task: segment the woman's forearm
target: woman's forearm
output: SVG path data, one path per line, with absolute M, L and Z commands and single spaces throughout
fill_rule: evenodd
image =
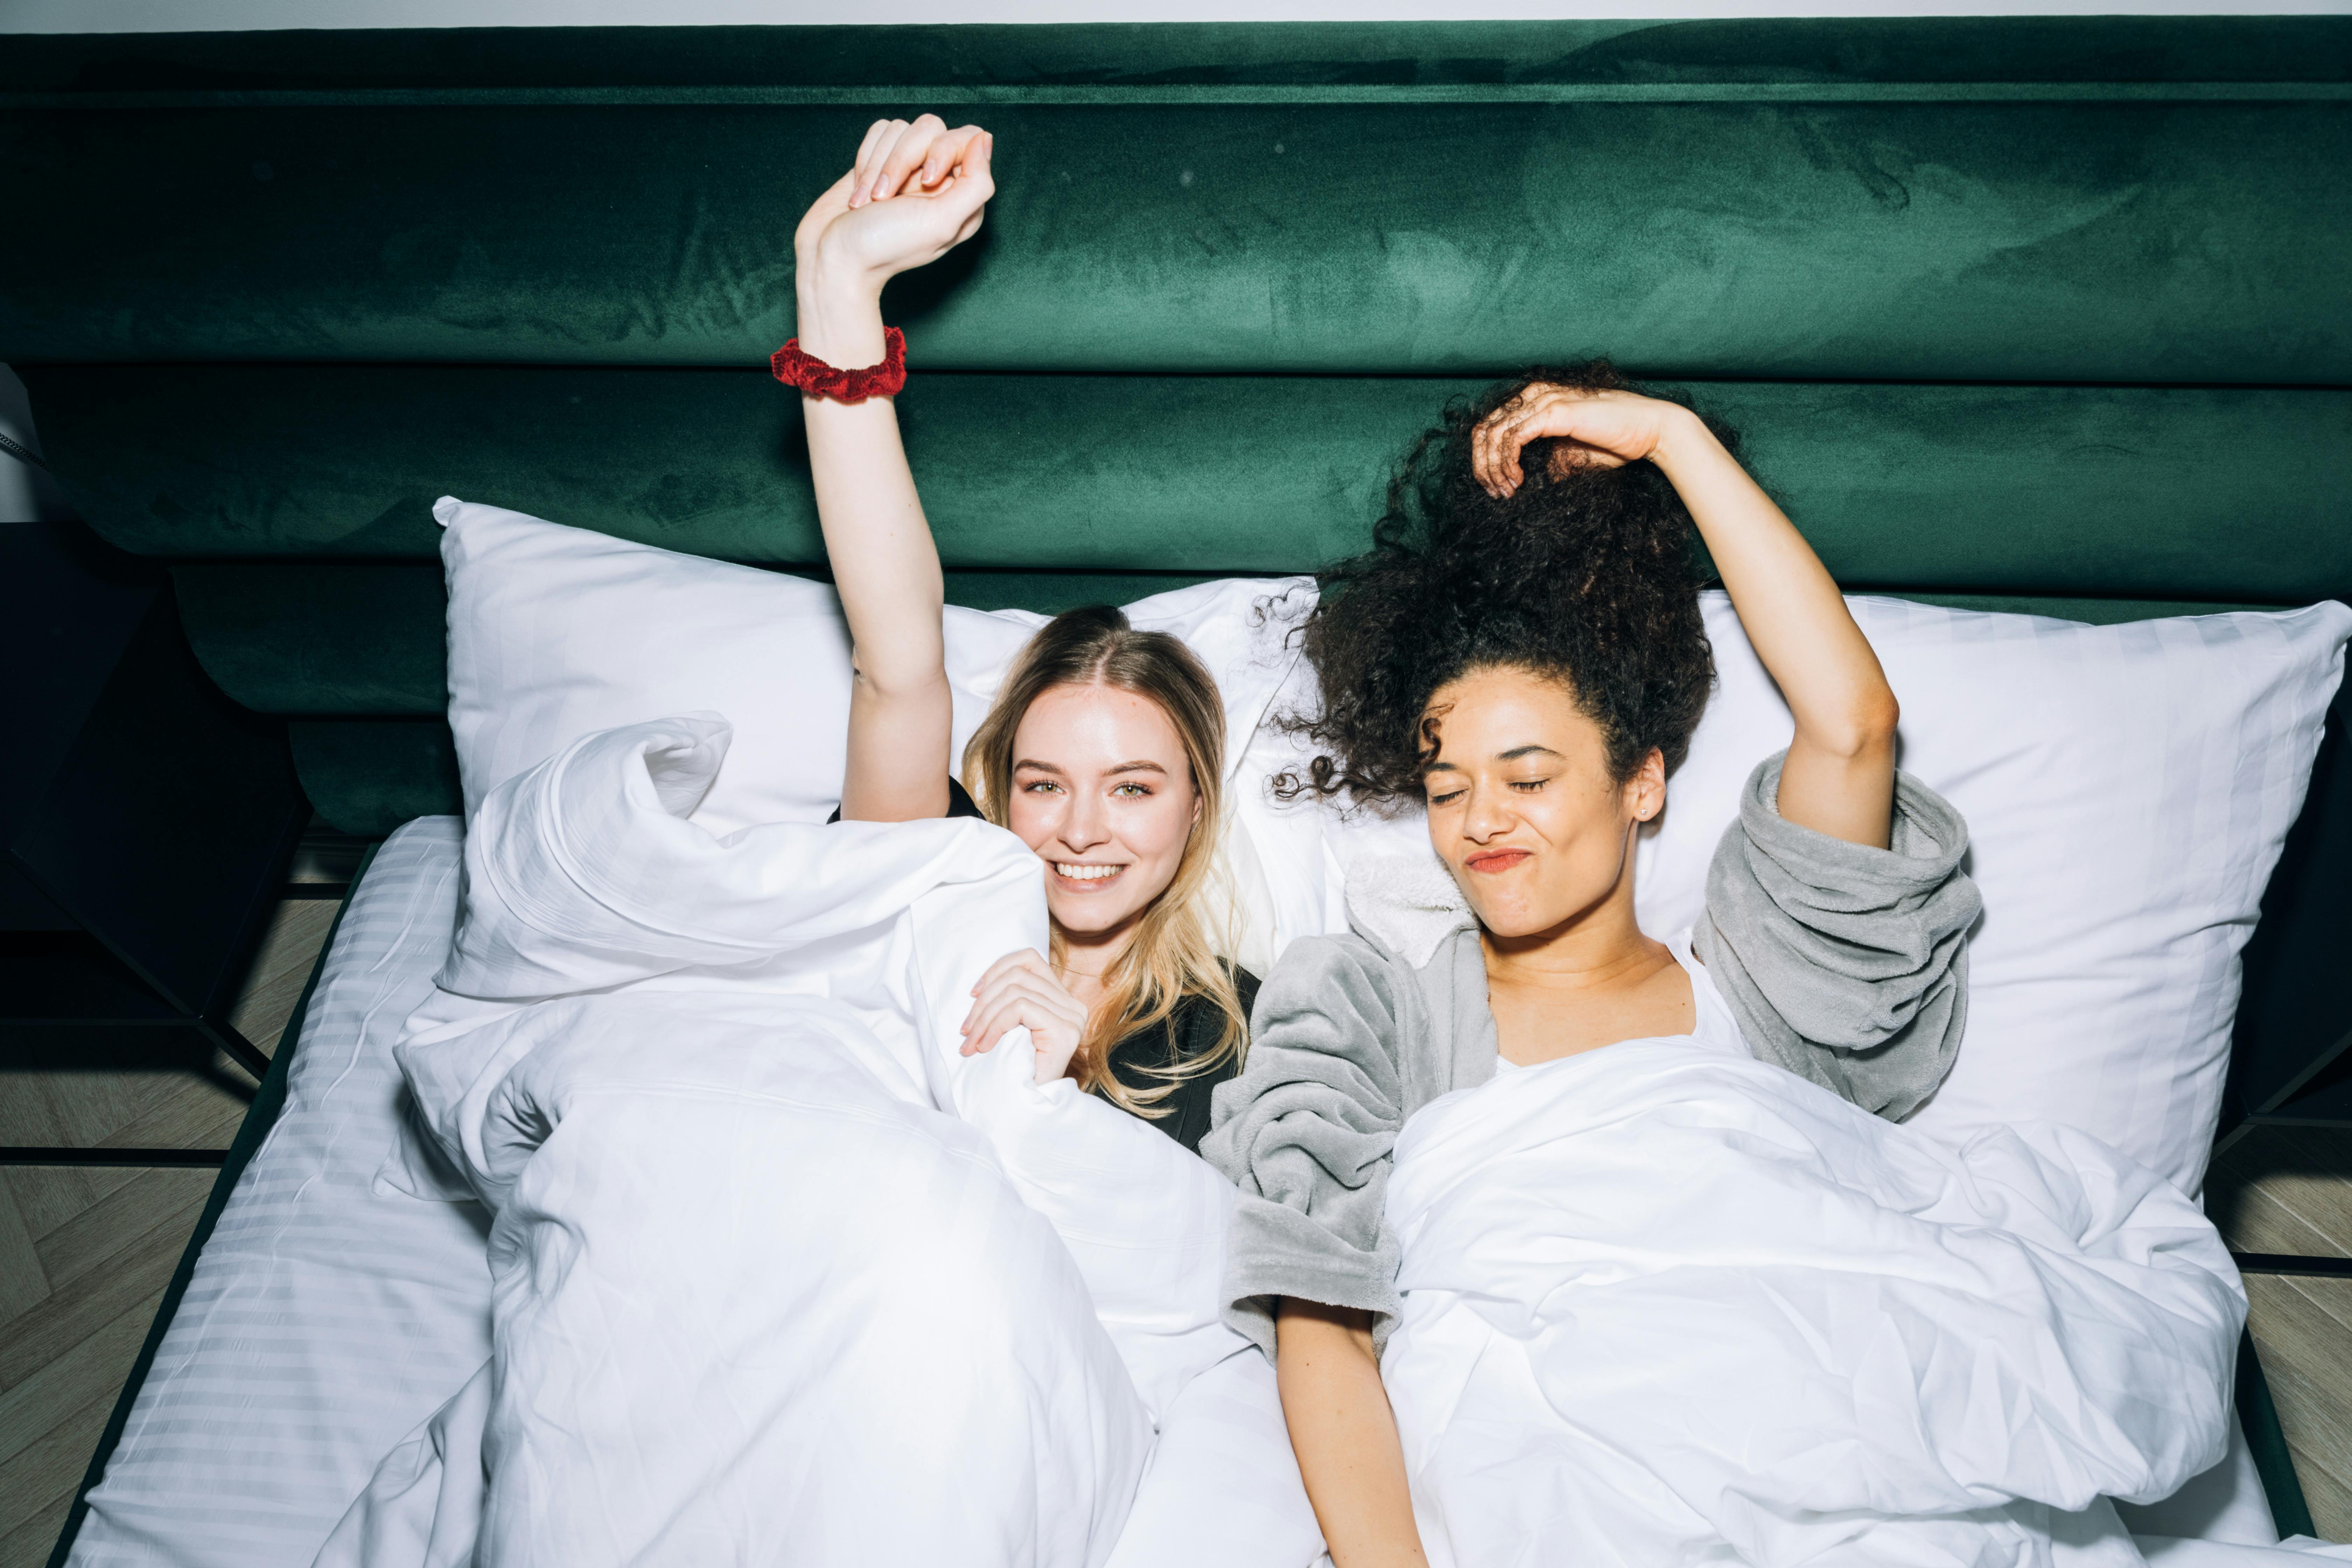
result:
M 1285 1299 L 1277 1312 L 1277 1378 L 1286 1420 L 1308 1496 L 1336 1568 L 1426 1568 L 1413 1515 L 1402 1444 L 1374 1354 L 1369 1313 Z
M 1804 538 L 1695 415 L 1672 420 L 1651 458 L 1682 495 L 1759 659 L 1780 687 L 1795 720 L 1795 732 L 1780 788 L 1779 810 L 1790 822 L 1846 840 L 1883 847 L 1890 841 L 1897 703 L 1874 653 L 1848 612 L 1836 584 Z
M 848 819 L 897 820 L 941 815 L 946 809 L 952 707 L 945 675 L 942 624 L 943 583 L 938 555 L 904 453 L 892 399 L 877 397 L 852 405 L 804 395 L 803 402 L 813 480 L 825 547 L 852 638 L 855 672 L 842 815 Z M 798 271 L 799 332 L 802 350 L 842 369 L 874 365 L 885 357 L 879 279 L 829 270 L 821 256 L 803 256 Z

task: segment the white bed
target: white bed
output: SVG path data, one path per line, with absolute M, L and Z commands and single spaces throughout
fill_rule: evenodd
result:
M 389 1051 L 402 1021 L 426 994 L 449 945 L 461 885 L 457 817 L 414 820 L 382 846 L 342 915 L 301 1026 L 282 1112 L 246 1170 L 204 1251 L 78 1534 L 70 1563 L 248 1568 L 306 1565 L 387 1449 L 463 1384 L 488 1354 L 485 1217 L 477 1205 L 426 1203 L 373 1184 L 398 1137 L 402 1082 Z
M 2236 992 L 2235 960 L 2302 793 L 2352 620 L 2341 608 L 2097 627 L 1852 600 L 1906 696 L 1906 761 L 1969 816 L 1974 873 L 2000 920 L 1973 939 L 1971 1036 L 1941 1115 L 1960 1128 L 2052 1114 L 2047 1106 L 2196 1193 L 2216 1115 Z M 387 1452 L 460 1388 L 488 1356 L 488 1217 L 476 1204 L 420 1200 L 379 1178 L 404 1139 L 404 1083 L 391 1047 L 449 952 L 462 889 L 460 818 L 411 821 L 380 849 L 345 912 L 299 1030 L 283 1107 L 211 1236 L 89 1504 L 68 1563 L 300 1568 L 312 1559 Z M 755 720 L 692 820 L 717 835 L 753 822 L 821 821 L 840 763 L 804 738 L 842 732 L 848 648 L 836 605 L 815 585 L 452 500 L 443 504 L 451 571 L 453 725 L 473 784 L 513 774 L 589 732 L 715 703 Z M 1786 736 L 1787 717 L 1724 603 L 1708 607 L 1722 685 L 1676 783 L 1678 811 L 1643 851 L 1640 895 L 1652 916 L 1694 896 L 1737 782 Z M 1236 773 L 1277 772 L 1293 741 L 1261 722 L 1295 657 L 1265 598 L 1306 584 L 1230 581 L 1155 596 L 1129 614 L 1194 644 L 1226 693 Z M 1243 791 L 1232 879 L 1268 951 L 1335 921 L 1329 876 L 1353 838 Z M 2185 1568 L 2198 1553 L 2278 1542 L 2242 1433 L 2227 1460 L 2166 1502 L 2125 1512 L 2153 1560 Z M 955 612 L 947 629 L 961 716 L 974 721 L 1035 616 Z M 2190 1007 L 2168 1004 L 2173 977 L 2216 968 L 2229 979 Z M 2009 1093 L 1962 1104 L 1968 1061 Z M 2140 868 L 2137 879 L 2074 875 L 2086 858 Z M 2194 834 L 2200 855 L 2151 857 L 2146 848 Z M 2004 693 L 2043 693 L 2025 722 Z
M 460 830 L 456 817 L 412 821 L 382 847 L 343 915 L 302 1026 L 281 1115 L 248 1166 L 202 1257 L 68 1559 L 77 1568 L 134 1564 L 196 1568 L 302 1568 L 312 1557 L 384 1453 L 466 1382 L 488 1354 L 488 1280 L 482 1250 L 485 1219 L 475 1205 L 423 1202 L 376 1184 L 386 1156 L 400 1142 L 403 1087 L 389 1047 L 446 953 L 458 903 Z M 2241 1436 L 2228 1464 L 2132 1521 L 2142 1533 L 2257 1546 L 2276 1542 L 2266 1501 Z M 2178 1568 L 2240 1555 L 2200 1552 L 2182 1543 L 2152 1549 L 2150 1559 Z

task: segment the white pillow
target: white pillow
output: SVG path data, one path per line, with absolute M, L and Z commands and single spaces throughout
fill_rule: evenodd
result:
M 1952 801 L 1967 818 L 1986 912 L 1971 938 L 1969 1027 L 1951 1077 L 1912 1123 L 1942 1133 L 2026 1119 L 2055 1119 L 2086 1130 L 2197 1193 L 2217 1125 L 2240 984 L 2239 959 L 2286 832 L 2299 812 L 2352 620 L 2344 605 L 2095 626 L 1857 596 L 1847 602 L 1878 653 L 1903 708 L 1901 765 Z M 1792 721 L 1723 594 L 1703 595 L 1719 680 L 1657 830 L 1644 838 L 1637 866 L 1636 909 L 1644 929 L 1660 937 L 1695 923 L 1703 907 L 1705 872 L 1754 763 L 1789 742 Z M 1392 854 L 1426 832 L 1418 811 L 1389 823 L 1257 803 L 1259 841 L 1286 831 L 1285 865 L 1340 864 L 1367 849 Z M 1264 773 L 1301 754 L 1269 725 L 1253 760 Z M 1340 929 L 1338 897 L 1327 886 L 1325 929 Z
M 1851 598 L 1904 706 L 1902 765 L 1951 799 L 1969 819 L 1987 913 L 1972 941 L 1970 1026 L 1952 1077 L 1914 1123 L 1943 1130 L 2052 1117 L 2090 1131 L 2196 1192 L 2217 1121 L 2239 984 L 2238 960 L 2285 833 L 2299 809 L 2352 619 L 2344 605 L 2099 626 Z M 839 801 L 850 682 L 847 636 L 832 589 L 799 578 L 671 552 L 446 497 L 436 504 L 449 579 L 450 707 L 468 815 L 487 790 L 592 731 L 704 709 L 723 712 L 737 727 L 729 763 L 692 819 L 720 835 L 765 821 L 821 821 Z M 1270 800 L 1263 780 L 1303 755 L 1298 739 L 1259 721 L 1280 687 L 1286 710 L 1312 700 L 1313 681 L 1285 635 L 1314 600 L 1311 579 L 1203 584 L 1127 606 L 1134 624 L 1182 636 L 1219 679 L 1227 706 L 1234 820 L 1222 860 L 1240 921 L 1233 953 L 1259 974 L 1295 935 L 1345 928 L 1339 868 L 1367 838 L 1427 846 L 1418 813 L 1385 824 Z M 1720 683 L 1637 866 L 1637 908 L 1645 929 L 1663 935 L 1695 921 L 1706 866 L 1753 763 L 1788 742 L 1791 722 L 1723 595 L 1703 596 Z M 958 757 L 1014 654 L 1044 616 L 949 608 L 946 626 Z
M 704 710 L 721 713 L 734 725 L 734 742 L 717 783 L 689 819 L 720 836 L 765 822 L 821 822 L 837 806 L 844 771 L 851 676 L 847 631 L 833 588 L 798 577 L 675 552 L 445 496 L 436 505 L 448 587 L 449 710 L 468 819 L 488 791 L 593 731 Z M 1181 637 L 1220 681 L 1231 736 L 1228 777 L 1236 772 L 1247 740 L 1296 657 L 1282 637 L 1289 619 L 1313 604 L 1312 578 L 1219 581 L 1152 596 L 1125 607 L 1134 626 Z M 947 661 L 954 698 L 953 759 L 982 721 L 1013 658 L 1046 617 L 1025 611 L 985 613 L 951 606 L 945 611 Z

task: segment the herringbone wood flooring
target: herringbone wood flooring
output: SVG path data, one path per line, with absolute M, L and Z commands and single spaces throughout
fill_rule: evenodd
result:
M 215 1177 L 211 1171 L 0 1168 L 0 1568 L 37 1568 L 44 1563 Z M 2352 1282 L 2258 1278 L 2250 1281 L 2254 1334 L 2319 1531 L 2330 1540 L 2352 1540 Z M 226 1147 L 246 1109 L 246 1100 L 222 1086 L 245 1082 L 234 1068 L 216 1062 L 212 1080 L 194 1073 L 10 1074 L 0 1079 L 0 1143 Z M 2239 1142 L 2218 1163 L 2209 1187 L 2209 1209 L 2242 1250 L 2352 1256 L 2352 1133 L 2263 1131 Z M 329 900 L 286 902 L 248 980 L 236 1021 L 250 1039 L 273 1049 L 334 915 Z
M 213 1170 L 0 1166 L 0 1568 L 36 1568 L 46 1562 L 77 1489 L 217 1173 Z M 226 1148 L 247 1110 L 252 1082 L 221 1057 L 205 1075 L 192 1071 L 11 1072 L 0 1077 L 0 1144 Z M 334 916 L 331 900 L 285 901 L 250 973 L 234 1022 L 263 1049 L 274 1050 Z
M 2352 1280 L 2249 1276 L 2252 1331 L 2319 1535 L 2333 1542 L 2352 1541 Z M 2352 1258 L 2352 1131 L 2270 1128 L 2256 1131 L 2224 1152 L 2208 1181 L 2207 1211 L 2239 1251 Z

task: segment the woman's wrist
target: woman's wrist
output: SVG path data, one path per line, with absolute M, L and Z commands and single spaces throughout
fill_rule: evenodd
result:
M 1649 458 L 1653 464 L 1673 480 L 1678 468 L 1685 468 L 1694 460 L 1722 454 L 1720 443 L 1695 411 L 1671 404 Z
M 879 298 L 884 279 L 827 265 L 823 257 L 802 257 L 796 274 L 797 334 L 802 351 L 839 369 L 859 369 L 880 363 L 887 353 Z

